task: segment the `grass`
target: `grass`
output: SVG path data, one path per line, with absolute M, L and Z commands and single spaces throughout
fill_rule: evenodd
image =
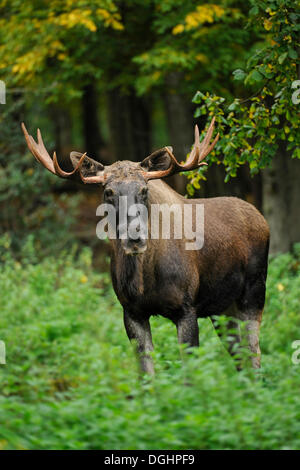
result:
M 5 449 L 300 449 L 300 365 L 292 362 L 293 342 L 300 339 L 300 255 L 300 250 L 296 246 L 296 254 L 278 256 L 270 262 L 267 300 L 261 332 L 262 370 L 258 377 L 251 371 L 236 372 L 232 361 L 223 348 L 212 328 L 209 320 L 200 320 L 200 348 L 181 364 L 174 325 L 161 318 L 152 318 L 153 337 L 156 350 L 154 356 L 157 374 L 153 381 L 139 378 L 137 361 L 124 331 L 121 308 L 112 290 L 109 275 L 97 273 L 93 270 L 89 251 L 83 250 L 79 257 L 63 254 L 58 259 L 46 258 L 41 264 L 33 264 L 26 258 L 21 264 L 8 255 L 0 270 L 0 340 L 6 341 L 7 365 L 0 365 L 0 448 Z

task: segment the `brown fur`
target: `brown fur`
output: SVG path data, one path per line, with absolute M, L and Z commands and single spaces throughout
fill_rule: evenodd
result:
M 259 324 L 264 303 L 269 237 L 268 225 L 262 215 L 251 204 L 233 197 L 225 197 L 206 199 L 187 199 L 178 194 L 160 179 L 148 183 L 148 204 L 156 203 L 179 204 L 204 204 L 205 212 L 205 233 L 203 249 L 196 251 L 186 251 L 184 247 L 185 239 L 156 240 L 148 239 L 146 252 L 134 257 L 125 255 L 118 240 L 112 242 L 113 250 L 111 262 L 111 270 L 114 289 L 124 309 L 127 328 L 131 321 L 144 324 L 145 334 L 144 339 L 149 347 L 151 337 L 149 316 L 159 314 L 170 319 L 177 325 L 179 341 L 193 346 L 198 344 L 198 334 L 197 317 L 212 317 L 225 311 L 230 312 L 235 318 Z M 248 343 L 251 350 L 259 355 L 258 330 Z M 150 357 L 143 358 L 143 367 L 147 372 L 154 372 Z M 254 367 L 259 367 L 259 358 L 255 357 L 252 362 Z M 128 176 L 136 181 L 137 177 L 129 171 Z M 134 327 L 129 334 L 129 338 L 134 338 Z M 145 353 L 142 339 L 139 348 Z M 111 181 L 117 182 L 111 175 Z
M 149 319 L 151 315 L 164 315 L 176 324 L 179 342 L 192 346 L 198 346 L 198 317 L 211 317 L 218 332 L 217 316 L 223 312 L 233 318 L 228 327 L 240 320 L 247 322 L 247 337 L 249 348 L 253 354 L 252 361 L 253 367 L 260 367 L 260 354 L 258 337 L 265 296 L 265 287 L 269 241 L 269 229 L 263 216 L 251 205 L 237 198 L 185 199 L 160 180 L 147 181 L 174 172 L 198 167 L 217 141 L 218 135 L 209 147 L 214 123 L 214 118 L 210 125 L 207 135 L 200 145 L 197 126 L 195 130 L 195 144 L 185 167 L 180 166 L 173 155 L 171 147 L 165 147 L 155 152 L 140 163 L 121 161 L 106 167 L 96 161 L 77 152 L 72 152 L 71 156 L 74 172 L 67 173 L 60 169 L 57 162 L 53 162 L 42 143 L 40 134 L 37 143 L 28 134 L 23 124 L 23 129 L 27 143 L 34 156 L 51 172 L 60 176 L 68 177 L 79 171 L 83 182 L 104 184 L 104 201 L 113 205 L 118 214 L 120 197 L 126 195 L 131 204 L 144 204 L 150 208 L 151 204 L 184 205 L 192 206 L 194 213 L 198 203 L 204 205 L 204 245 L 201 250 L 189 251 L 185 249 L 186 239 L 177 239 L 171 234 L 171 239 L 151 239 L 151 225 L 148 241 L 140 232 L 138 237 L 112 240 L 111 272 L 114 289 L 124 309 L 124 323 L 129 339 L 136 341 L 143 371 L 154 373 L 152 361 L 149 352 L 153 349 Z M 234 354 L 234 345 L 240 343 L 240 335 L 238 331 L 229 345 L 229 351 Z M 123 228 L 118 225 L 118 234 Z

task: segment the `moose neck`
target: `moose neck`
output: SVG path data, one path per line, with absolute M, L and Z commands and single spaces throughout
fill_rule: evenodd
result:
M 170 204 L 176 203 L 178 204 L 183 203 L 184 198 L 163 181 L 159 179 L 157 180 L 150 180 L 148 184 L 149 193 L 148 198 L 149 204 L 161 204 L 165 203 Z

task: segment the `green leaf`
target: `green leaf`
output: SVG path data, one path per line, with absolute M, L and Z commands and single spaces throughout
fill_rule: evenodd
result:
M 197 91 L 192 100 L 192 102 L 198 104 L 202 102 L 202 101 L 205 97 L 205 96 L 202 92 L 198 91 Z
M 256 82 L 258 82 L 262 80 L 263 79 L 263 75 L 257 70 L 254 70 L 251 76 L 252 80 Z
M 241 69 L 236 69 L 238 70 L 233 71 L 234 79 L 235 80 L 239 81 L 244 80 L 247 74 L 246 73 L 246 72 Z
M 203 114 L 202 109 L 201 107 L 198 107 L 194 113 L 194 117 L 197 118 Z
M 229 111 L 233 111 L 239 106 L 239 102 L 238 100 L 234 100 L 229 106 L 228 109 Z
M 251 8 L 249 12 L 250 17 L 251 16 L 255 16 L 259 13 L 259 9 L 258 6 L 255 6 Z
M 298 54 L 297 53 L 293 48 L 289 47 L 288 50 L 288 54 L 291 59 L 295 59 L 295 61 L 298 57 Z
M 280 65 L 284 62 L 286 58 L 288 53 L 286 52 L 282 54 L 281 54 L 278 59 L 278 61 Z
M 255 69 L 250 72 L 245 80 L 245 84 L 251 84 L 253 83 L 262 81 L 264 77 L 263 76 L 257 69 Z

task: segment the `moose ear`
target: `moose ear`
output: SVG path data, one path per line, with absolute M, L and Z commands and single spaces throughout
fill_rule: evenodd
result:
M 100 172 L 104 171 L 104 166 L 100 163 L 91 158 L 86 156 L 82 164 L 81 171 L 82 175 L 85 177 L 91 176 L 95 176 Z M 80 159 L 83 154 L 79 152 L 72 151 L 70 154 L 70 158 L 73 166 L 75 169 Z
M 171 161 L 171 159 L 165 147 L 163 148 L 158 150 L 153 153 L 144 159 L 140 164 L 143 169 L 147 171 L 157 171 L 166 170 L 170 167 Z M 172 146 L 171 148 L 169 145 L 168 149 L 172 152 L 173 152 Z

